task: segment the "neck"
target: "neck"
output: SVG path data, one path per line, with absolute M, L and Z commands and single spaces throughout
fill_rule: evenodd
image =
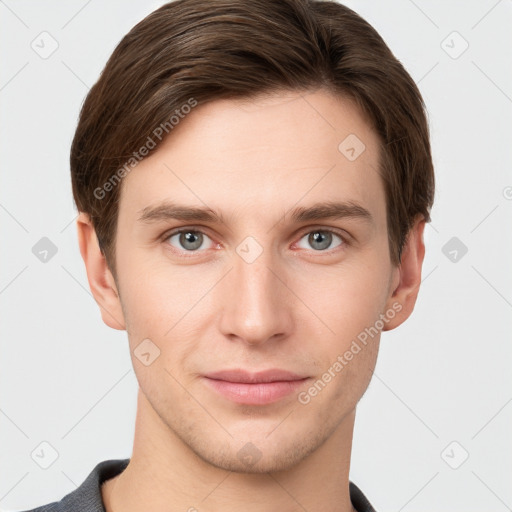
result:
M 347 415 L 328 439 L 319 448 L 289 470 L 266 473 L 235 473 L 212 465 L 198 456 L 165 425 L 139 389 L 136 425 L 132 457 L 127 467 L 121 474 L 106 482 L 102 487 L 102 495 L 106 512 L 142 512 L 149 509 L 157 511 L 174 510 L 209 512 L 217 511 L 230 512 L 242 509 L 248 512 L 290 511 L 319 510 L 333 512 L 356 512 L 350 501 L 349 490 L 349 469 L 355 410 Z

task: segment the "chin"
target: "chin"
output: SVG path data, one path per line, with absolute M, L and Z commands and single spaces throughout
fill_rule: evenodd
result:
M 272 472 L 286 471 L 295 467 L 321 446 L 328 437 L 327 433 L 319 432 L 314 436 L 305 437 L 297 433 L 297 437 L 290 437 L 285 429 L 280 435 L 270 439 L 265 432 L 260 430 L 259 435 L 250 436 L 246 435 L 242 438 L 234 436 L 222 442 L 204 438 L 201 442 L 197 437 L 192 440 L 186 440 L 189 447 L 200 458 L 205 462 L 220 469 L 233 472 L 247 474 L 262 474 Z

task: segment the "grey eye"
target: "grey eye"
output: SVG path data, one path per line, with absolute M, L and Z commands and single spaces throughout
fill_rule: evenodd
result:
M 178 249 L 183 249 L 187 251 L 195 251 L 200 248 L 203 244 L 204 240 L 208 237 L 199 231 L 191 230 L 183 230 L 172 234 L 168 239 L 170 243 L 174 237 L 178 237 L 178 242 L 179 246 L 172 245 Z
M 334 238 L 332 237 L 337 237 L 341 242 L 343 241 L 340 235 L 328 230 L 315 230 L 305 235 L 301 240 L 307 238 L 307 243 L 316 251 L 322 251 L 328 248 L 335 248 L 333 247 L 329 247 L 332 243 Z M 336 247 L 342 244 L 340 243 L 334 247 Z M 301 248 L 307 248 L 306 246 Z

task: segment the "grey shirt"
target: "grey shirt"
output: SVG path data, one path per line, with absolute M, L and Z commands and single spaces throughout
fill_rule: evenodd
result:
M 60 501 L 54 502 L 29 510 L 22 512 L 105 512 L 101 494 L 101 486 L 103 482 L 114 477 L 123 471 L 127 466 L 130 459 L 113 459 L 103 461 L 98 463 L 82 484 L 76 489 L 62 498 Z M 350 498 L 355 509 L 359 512 L 376 512 L 370 503 L 362 492 L 354 483 L 350 482 L 349 486 Z

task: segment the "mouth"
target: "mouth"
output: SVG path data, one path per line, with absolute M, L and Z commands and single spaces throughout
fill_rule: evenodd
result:
M 277 369 L 273 369 L 257 372 L 250 372 L 238 369 L 210 373 L 204 376 L 205 383 L 212 389 L 226 398 L 236 403 L 248 405 L 262 405 L 276 402 L 296 391 L 303 386 L 305 382 L 309 380 L 309 376 L 305 377 L 285 370 Z

